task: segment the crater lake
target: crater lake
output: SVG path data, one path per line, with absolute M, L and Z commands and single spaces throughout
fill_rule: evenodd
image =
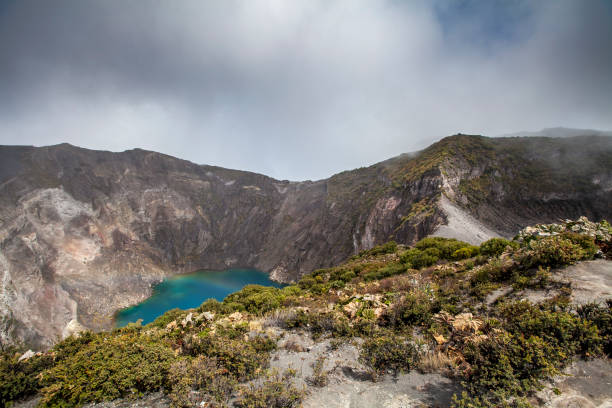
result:
M 193 273 L 180 275 L 169 278 L 156 285 L 153 289 L 153 294 L 141 303 L 118 311 L 115 316 L 115 327 L 122 327 L 141 318 L 143 325 L 148 324 L 167 311 L 175 308 L 188 309 L 197 307 L 207 299 L 212 298 L 222 301 L 229 294 L 237 291 L 250 284 L 255 284 L 267 286 L 281 287 L 285 285 L 270 280 L 267 274 L 261 271 L 253 269 L 231 269 L 223 271 L 198 271 Z

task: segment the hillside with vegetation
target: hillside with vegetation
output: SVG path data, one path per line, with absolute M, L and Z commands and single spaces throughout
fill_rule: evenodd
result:
M 315 269 L 337 265 L 352 255 L 392 240 L 409 246 L 433 233 L 458 238 L 477 244 L 493 236 L 510 237 L 519 229 L 534 223 L 586 216 L 593 220 L 612 219 L 612 137 L 590 136 L 567 138 L 491 138 L 454 134 L 417 153 L 404 154 L 369 167 L 343 172 L 324 180 L 297 182 L 275 180 L 260 174 L 196 164 L 154 152 L 137 149 L 120 153 L 88 150 L 65 144 L 50 147 L 0 146 L 0 344 L 21 342 L 36 350 L 46 349 L 81 326 L 95 331 L 112 329 L 114 312 L 150 297 L 153 286 L 168 277 L 201 269 L 216 270 L 244 267 L 261 269 L 279 282 L 295 282 Z
M 567 367 L 582 361 L 609 368 L 612 349 L 612 298 L 608 286 L 591 291 L 586 302 L 574 293 L 578 281 L 560 279 L 572 266 L 602 264 L 609 275 L 612 253 L 612 227 L 605 221 L 597 223 L 582 219 L 525 228 L 511 240 L 493 238 L 477 246 L 452 239 L 433 237 L 423 239 L 408 247 L 391 241 L 358 253 L 337 266 L 317 270 L 302 277 L 298 283 L 280 289 L 251 285 L 221 301 L 208 300 L 195 310 L 171 310 L 148 325 L 132 324 L 124 328 L 96 333 L 88 331 L 66 338 L 44 353 L 26 353 L 13 347 L 4 348 L 0 362 L 0 400 L 4 406 L 28 399 L 42 407 L 74 407 L 96 402 L 117 400 L 113 406 L 155 396 L 157 406 L 188 407 L 278 407 L 319 406 L 330 391 L 336 404 L 343 396 L 332 391 L 350 381 L 362 388 L 364 400 L 372 389 L 393 390 L 384 397 L 426 406 L 444 406 L 444 393 L 453 407 L 525 407 L 541 405 L 544 394 L 551 401 L 566 397 L 553 381 Z M 445 390 L 431 391 L 439 400 L 418 399 L 424 391 L 411 391 L 410 383 L 424 378 L 447 386 Z M 301 360 L 310 362 L 308 369 L 291 366 Z M 612 402 L 609 389 L 606 395 L 588 397 Z M 391 406 L 380 400 L 374 406 Z

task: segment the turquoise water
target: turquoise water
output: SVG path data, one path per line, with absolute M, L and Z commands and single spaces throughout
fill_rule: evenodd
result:
M 122 327 L 131 322 L 135 322 L 139 319 L 143 319 L 143 325 L 151 322 L 167 311 L 176 308 L 187 309 L 196 307 L 209 298 L 214 298 L 221 301 L 229 294 L 239 290 L 249 284 L 257 284 L 267 286 L 281 287 L 282 285 L 270 280 L 267 274 L 253 269 L 232 269 L 224 271 L 198 271 L 194 273 L 176 276 L 165 280 L 154 287 L 152 296 L 138 304 L 120 311 L 115 316 L 115 327 Z

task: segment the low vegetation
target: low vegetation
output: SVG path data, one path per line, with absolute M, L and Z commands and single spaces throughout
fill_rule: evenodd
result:
M 388 334 L 381 333 L 364 340 L 359 358 L 361 362 L 372 369 L 375 375 L 384 373 L 390 371 L 396 374 L 410 371 L 415 365 L 418 358 L 418 354 L 416 348 L 409 338 L 400 337 L 392 333 Z
M 19 360 L 22 351 L 15 348 L 4 349 L 0 357 L 0 403 L 5 406 L 38 393 L 41 407 L 76 407 L 89 402 L 139 397 L 148 392 L 164 390 L 175 407 L 207 406 L 264 407 L 298 407 L 306 391 L 295 386 L 290 373 L 280 374 L 269 371 L 270 355 L 276 350 L 278 338 L 288 331 L 308 331 L 315 339 L 331 337 L 333 347 L 360 337 L 359 362 L 368 369 L 373 380 L 386 375 L 396 375 L 416 369 L 426 372 L 438 372 L 463 382 L 465 392 L 454 397 L 454 407 L 529 406 L 529 398 L 547 378 L 558 373 L 573 359 L 612 355 L 612 302 L 575 306 L 570 303 L 571 288 L 553 279 L 555 268 L 603 255 L 610 246 L 611 227 L 606 222 L 595 224 L 583 219 L 556 227 L 540 226 L 524 230 L 513 240 L 493 239 L 476 246 L 446 238 L 425 238 L 411 248 L 391 242 L 360 253 L 339 266 L 313 271 L 295 284 L 281 289 L 250 285 L 221 301 L 209 300 L 193 310 L 171 310 L 147 326 L 133 324 L 125 328 L 95 334 L 88 332 L 66 339 L 48 351 Z M 557 296 L 536 304 L 513 296 L 526 289 L 554 289 Z M 324 359 L 316 360 L 308 384 L 323 387 L 329 382 Z M 511 290 L 496 301 L 482 302 L 495 290 L 503 286 Z

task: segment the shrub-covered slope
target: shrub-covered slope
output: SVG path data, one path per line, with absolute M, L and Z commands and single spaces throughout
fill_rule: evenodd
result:
M 329 377 L 349 366 L 362 368 L 361 379 L 373 383 L 414 371 L 443 374 L 463 390 L 453 397 L 454 407 L 525 407 L 537 402 L 533 395 L 551 377 L 559 373 L 574 359 L 610 358 L 612 351 L 612 299 L 579 305 L 572 302 L 572 283 L 556 280 L 557 268 L 597 257 L 611 257 L 612 229 L 607 222 L 593 223 L 582 217 L 579 221 L 529 227 L 510 241 L 495 238 L 477 246 L 446 238 L 425 238 L 411 248 L 391 242 L 363 251 L 337 266 L 313 271 L 296 284 L 281 289 L 251 285 L 219 302 L 208 299 L 198 309 L 170 311 L 145 327 L 135 324 L 108 332 L 86 332 L 67 338 L 45 353 L 27 354 L 20 361 L 17 349 L 5 349 L 0 360 L 0 397 L 2 404 L 39 394 L 41 407 L 73 406 L 119 398 L 135 398 L 162 389 L 172 406 L 295 407 L 329 385 Z M 336 361 L 327 365 L 324 356 L 314 362 L 308 378 L 296 370 L 270 371 L 271 355 L 282 349 L 289 353 L 309 353 L 290 338 L 295 335 L 312 337 L 317 342 L 327 342 L 331 351 L 352 344 L 360 350 L 356 361 Z M 546 294 L 538 304 L 525 299 L 528 291 Z

